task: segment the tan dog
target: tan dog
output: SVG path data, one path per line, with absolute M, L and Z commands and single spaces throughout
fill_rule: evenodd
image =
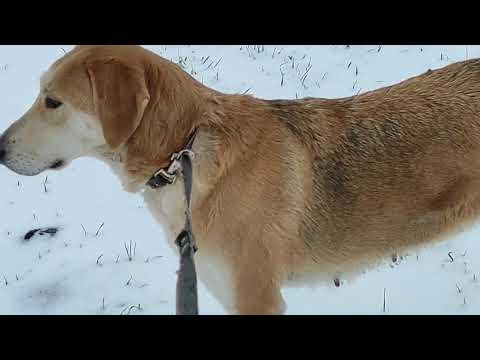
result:
M 42 79 L 40 95 L 31 109 L 5 132 L 0 141 L 0 161 L 16 173 L 32 176 L 50 168 L 61 168 L 79 156 L 93 156 L 107 162 L 119 175 L 127 191 L 142 192 L 154 216 L 171 230 L 171 243 L 183 225 L 185 204 L 181 181 L 157 191 L 144 187 L 154 171 L 167 165 L 171 154 L 181 149 L 194 129 L 200 129 L 193 148 L 196 153 L 192 210 L 193 226 L 199 248 L 196 259 L 200 278 L 229 312 L 244 314 L 277 314 L 286 311 L 280 290 L 283 285 L 323 280 L 353 274 L 395 253 L 419 246 L 453 233 L 477 219 L 480 209 L 480 60 L 471 60 L 426 73 L 396 85 L 349 98 L 269 101 L 246 96 L 226 95 L 205 87 L 174 64 L 140 47 L 130 46 L 79 46 L 55 63 Z

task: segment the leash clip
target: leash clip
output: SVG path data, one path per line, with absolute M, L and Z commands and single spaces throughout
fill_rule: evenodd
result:
M 174 153 L 171 158 L 172 164 L 169 166 L 172 167 L 175 163 L 177 167 L 174 171 L 178 171 L 178 170 L 180 167 L 180 161 L 183 156 L 187 156 L 193 161 L 195 157 L 195 153 L 192 150 L 188 149 L 184 149 L 178 153 Z M 170 172 L 170 167 L 169 170 Z

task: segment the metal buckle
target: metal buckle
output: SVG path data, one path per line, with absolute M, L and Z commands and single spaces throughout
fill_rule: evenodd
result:
M 193 161 L 195 157 L 195 153 L 191 150 L 187 149 L 184 149 L 178 153 L 174 153 L 172 156 L 172 160 L 175 161 L 179 161 L 181 157 L 185 155 L 189 157 Z
M 180 161 L 183 156 L 188 156 L 193 161 L 195 155 L 192 150 L 185 149 L 177 153 L 172 154 L 171 161 L 172 161 L 167 171 L 168 175 L 175 176 L 178 171 L 181 167 L 181 161 Z
M 167 171 L 163 169 L 159 170 L 154 176 L 155 177 L 161 176 L 167 183 L 172 184 L 175 182 L 176 178 L 176 173 L 170 173 Z
M 177 177 L 178 171 L 181 167 L 181 163 L 180 159 L 184 156 L 189 156 L 193 160 L 195 156 L 192 150 L 185 149 L 178 153 L 172 154 L 171 158 L 171 162 L 167 170 L 161 169 L 155 173 L 151 179 L 147 184 L 153 188 L 157 188 L 161 186 L 155 180 L 156 178 L 161 177 L 167 183 L 171 185 L 175 182 Z

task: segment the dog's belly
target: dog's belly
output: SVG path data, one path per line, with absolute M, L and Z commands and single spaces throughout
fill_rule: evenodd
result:
M 178 250 L 175 244 L 175 238 L 182 230 L 185 224 L 185 215 L 186 205 L 182 181 L 177 181 L 176 183 L 157 190 L 145 189 L 144 198 L 146 203 L 153 216 L 166 232 L 167 241 L 171 249 L 177 254 Z M 229 270 L 222 258 L 214 249 L 202 245 L 202 237 L 195 233 L 196 240 L 199 250 L 195 256 L 195 260 L 197 272 L 199 279 L 218 301 L 222 304 L 226 311 L 232 312 L 234 303 L 233 287 Z

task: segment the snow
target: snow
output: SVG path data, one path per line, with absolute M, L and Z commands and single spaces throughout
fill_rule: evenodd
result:
M 0 225 L 0 314 L 173 314 L 175 310 L 175 287 L 178 256 L 167 246 L 163 232 L 146 209 L 140 196 L 124 193 L 116 177 L 104 164 L 92 159 L 80 159 L 61 172 L 49 172 L 34 178 L 21 177 L 0 166 L 0 206 L 3 210 Z M 343 46 L 169 46 L 145 46 L 178 63 L 207 85 L 228 93 L 248 93 L 262 98 L 342 97 L 393 84 L 407 78 L 451 63 L 480 55 L 480 46 Z M 404 257 L 398 264 L 387 263 L 336 288 L 333 283 L 311 288 L 284 289 L 283 293 L 288 306 L 288 314 L 384 314 L 427 314 L 480 314 L 480 226 L 471 229 L 445 241 Z M 51 63 L 73 47 L 66 46 L 0 46 L 0 97 L 2 101 L 1 132 L 28 109 L 37 95 L 40 76 Z M 201 314 L 224 314 L 223 309 L 200 283 L 199 296 Z M 28 241 L 22 239 L 29 230 L 54 226 L 61 228 L 56 236 L 37 235 Z M 125 247 L 131 248 L 134 255 L 130 262 Z

